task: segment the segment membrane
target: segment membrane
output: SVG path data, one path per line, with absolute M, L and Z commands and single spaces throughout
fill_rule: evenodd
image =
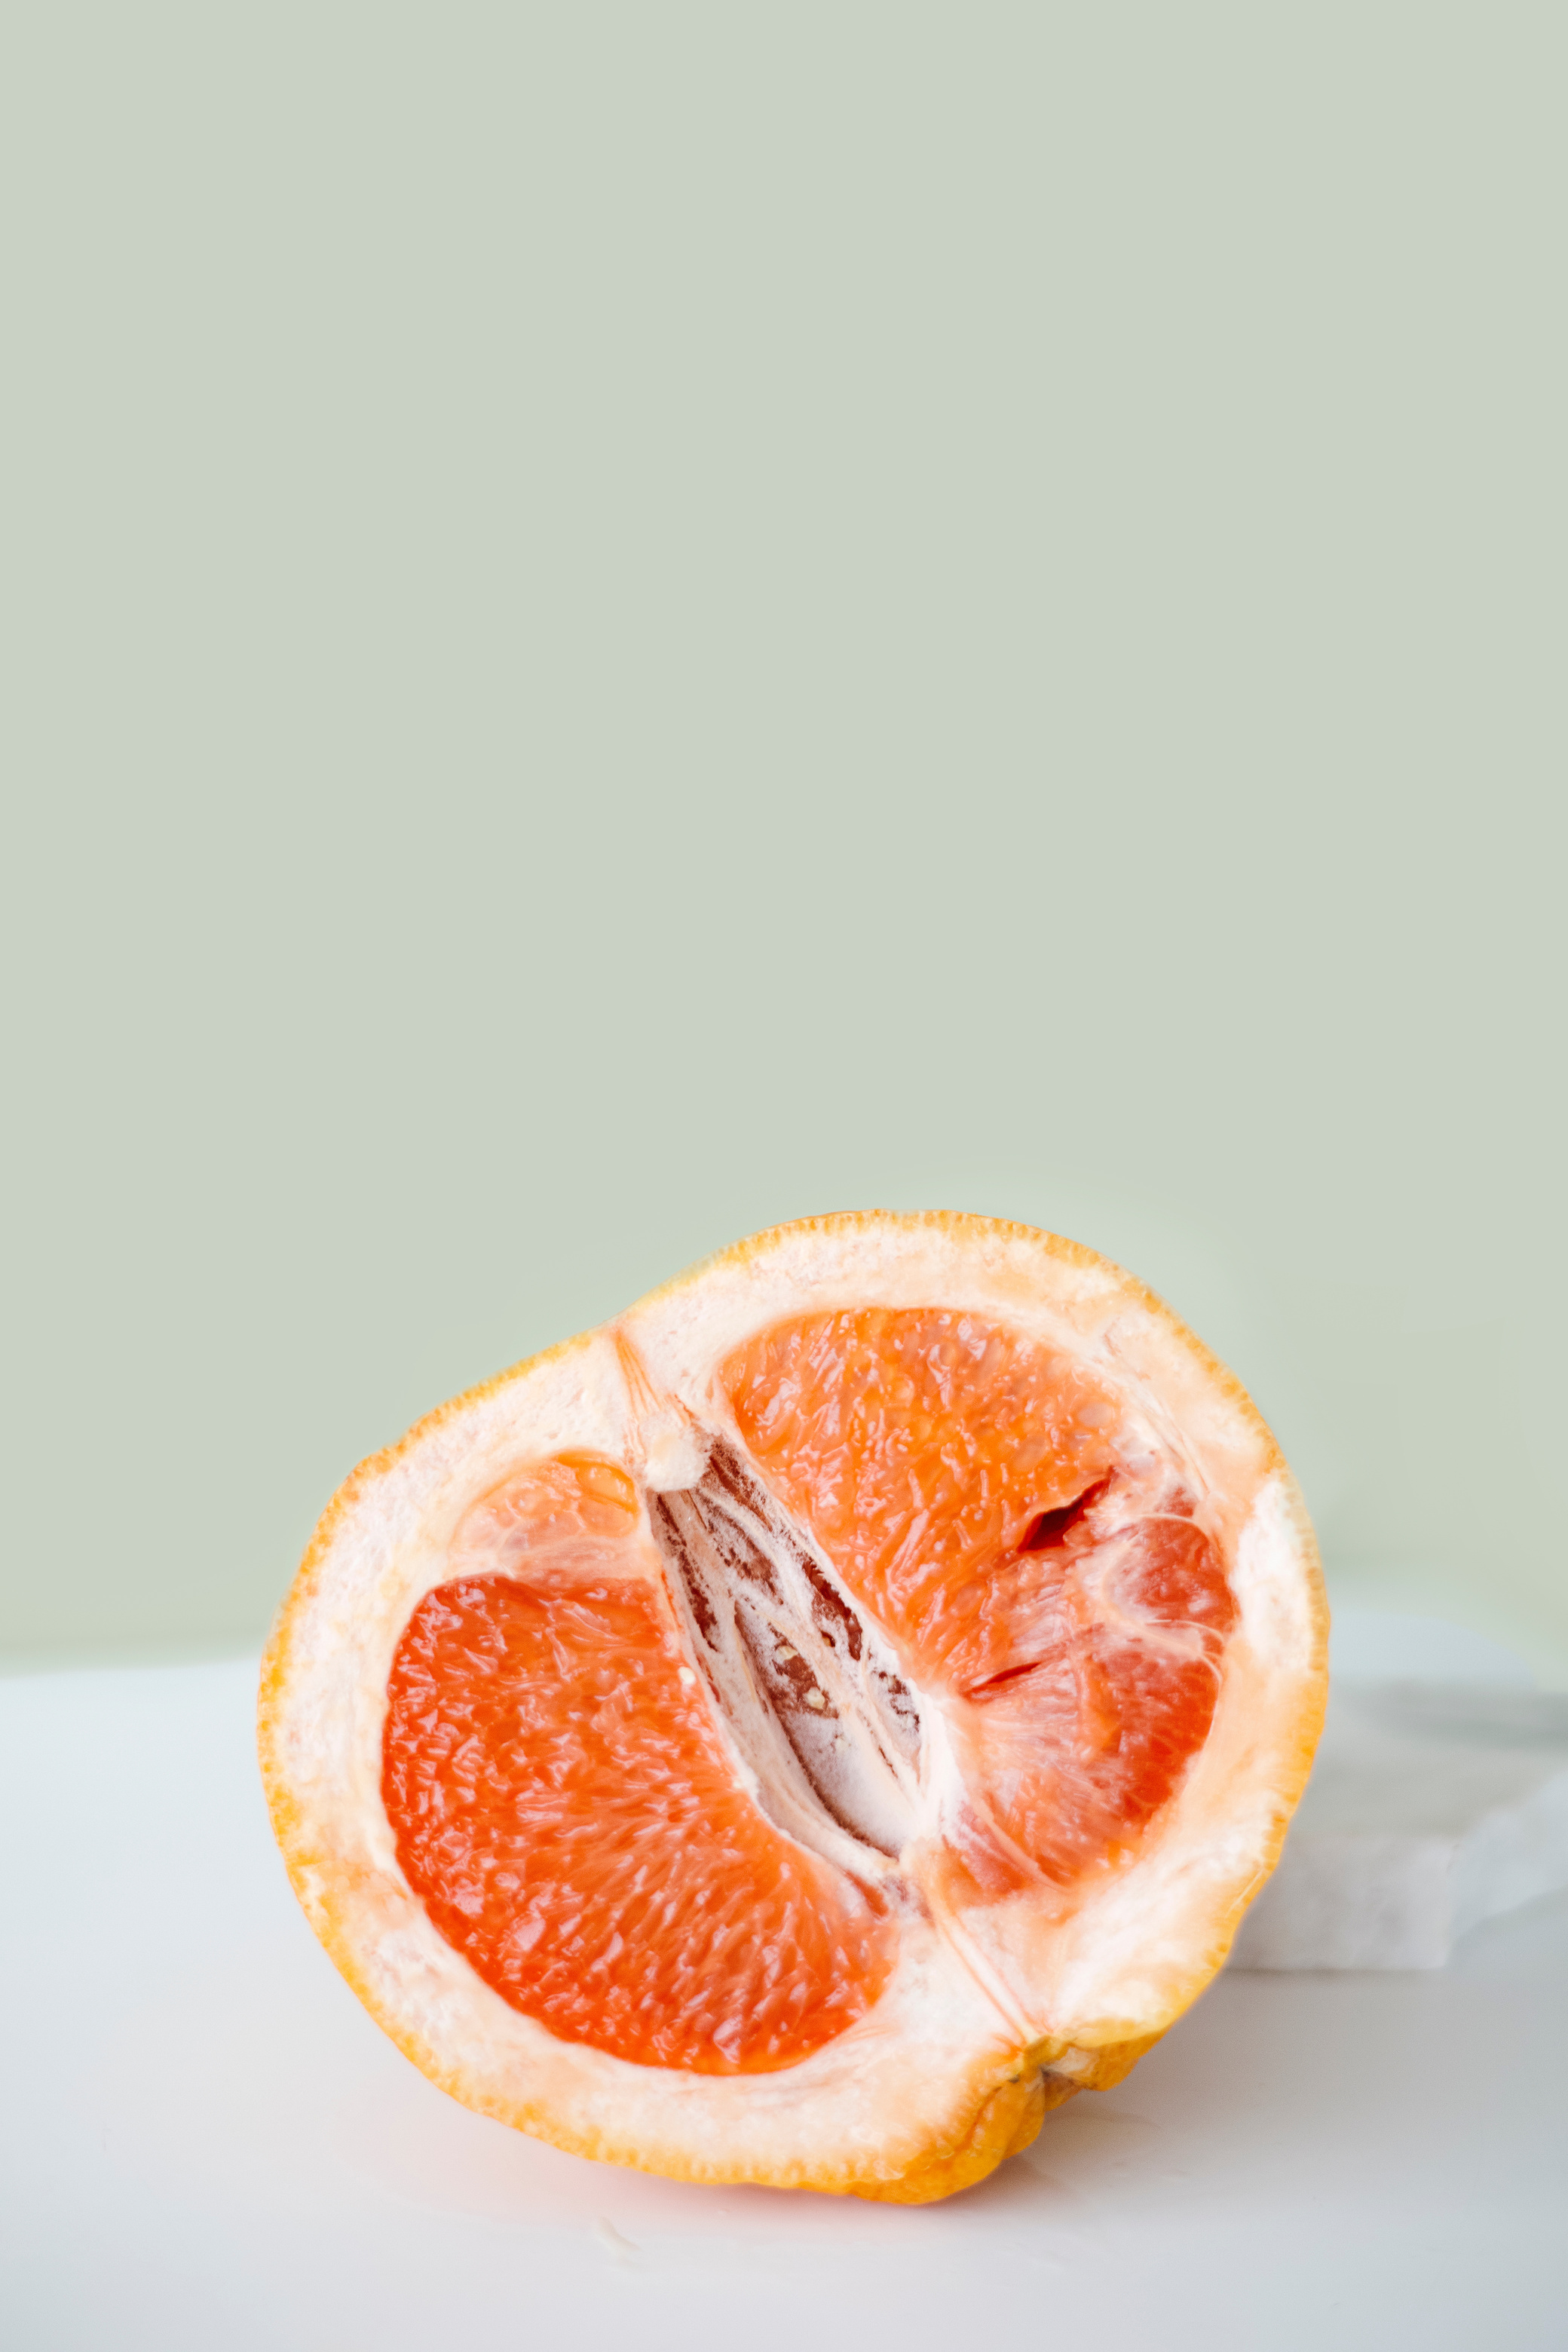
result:
M 773 1821 L 832 1859 L 864 1866 L 869 1852 L 894 1859 L 918 1830 L 920 1711 L 884 1641 L 864 1621 L 824 1560 L 726 1442 L 714 1440 L 705 1472 L 693 1486 L 647 1498 L 654 1536 L 689 1625 L 690 1643 L 738 1753 L 752 1776 L 759 1801 Z

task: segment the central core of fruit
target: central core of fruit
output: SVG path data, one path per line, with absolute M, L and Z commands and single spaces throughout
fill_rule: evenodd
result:
M 383 1796 L 405 1880 L 439 1931 L 503 1999 L 560 2036 L 637 2063 L 708 2073 L 755 2072 L 797 2064 L 870 2010 L 897 1969 L 902 1920 L 985 1906 L 1027 1889 L 1069 1907 L 1096 1876 L 1131 1861 L 1209 1731 L 1234 1606 L 1198 1476 L 1074 1359 L 984 1318 L 935 1307 L 809 1316 L 770 1327 L 718 1368 L 718 1410 L 686 1449 L 698 1475 L 666 1491 L 640 1462 L 567 1455 L 525 1465 L 473 1507 L 454 1538 L 447 1575 L 415 1609 L 394 1656 L 384 1737 Z
M 920 1822 L 921 1713 L 890 1651 L 845 1592 L 828 1566 L 728 1443 L 715 1440 L 702 1479 L 689 1489 L 649 1496 L 650 1522 L 697 1657 L 737 1749 L 754 1775 L 760 1801 L 773 1821 L 853 1867 L 854 1852 L 841 1853 L 846 1836 L 891 1859 L 912 1840 Z

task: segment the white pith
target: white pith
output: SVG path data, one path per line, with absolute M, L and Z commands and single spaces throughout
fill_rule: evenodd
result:
M 1113 1268 L 1011 1228 L 889 1219 L 786 1229 L 752 1255 L 723 1258 L 633 1309 L 616 1327 L 675 1417 L 627 1381 L 625 1348 L 605 1329 L 535 1362 L 423 1433 L 362 1488 L 335 1526 L 286 1623 L 282 1696 L 269 1732 L 269 1776 L 300 1898 L 364 1995 L 433 2075 L 470 2103 L 570 2144 L 702 2178 L 889 2177 L 973 2115 L 978 2090 L 1015 2071 L 1026 2048 L 1069 2076 L 1107 2045 L 1157 2033 L 1207 1979 L 1274 1855 L 1310 1753 L 1321 1677 L 1322 1621 L 1309 1529 L 1258 1417 L 1184 1332 Z M 1130 1441 L 1143 1431 L 1181 1467 L 1225 1560 L 1237 1607 L 1210 1736 L 1127 1869 L 1107 1869 L 1060 1900 L 1017 1897 L 955 1918 L 905 1915 L 893 1979 L 857 2025 L 807 2060 L 775 2074 L 726 2077 L 641 2067 L 556 2037 L 504 2001 L 437 1933 L 403 1879 L 380 1795 L 385 1688 L 396 1643 L 420 1599 L 453 1574 L 452 1538 L 474 1503 L 529 1462 L 568 1451 L 602 1453 L 655 1487 L 684 1486 L 700 1456 L 690 1426 L 734 1433 L 715 1369 L 733 1349 L 776 1320 L 871 1304 L 976 1312 L 1075 1356 L 1121 1400 Z M 958 1779 L 932 1703 L 918 1784 L 901 1788 L 917 1843 L 938 1837 Z

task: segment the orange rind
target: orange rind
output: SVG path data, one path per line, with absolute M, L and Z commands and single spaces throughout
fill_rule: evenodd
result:
M 573 2152 L 700 2182 L 752 2181 L 919 2203 L 964 2189 L 1031 2141 L 1050 2106 L 1117 2081 L 1210 1980 L 1275 1859 L 1310 1764 L 1326 1696 L 1326 1612 L 1310 1522 L 1278 1447 L 1239 1384 L 1143 1286 L 1086 1248 L 1028 1228 L 975 1217 L 865 1213 L 777 1227 L 702 1264 L 614 1321 L 469 1391 L 353 1473 L 326 1511 L 274 1630 L 261 1676 L 259 1749 L 278 1839 L 310 1925 L 366 2007 L 422 2072 L 464 2104 Z

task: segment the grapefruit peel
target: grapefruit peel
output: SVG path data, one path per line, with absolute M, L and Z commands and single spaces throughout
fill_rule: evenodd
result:
M 757 1235 L 688 1271 L 609 1325 L 542 1353 L 443 1406 L 350 1475 L 323 1516 L 277 1622 L 262 1667 L 258 1728 L 264 1782 L 289 1874 L 312 1927 L 364 2006 L 422 2073 L 465 2105 L 571 2152 L 696 2182 L 758 2182 L 904 2202 L 929 2201 L 970 2186 L 1032 2141 L 1047 2111 L 1079 2090 L 1110 2088 L 1189 2005 L 1223 1963 L 1245 1908 L 1271 1870 L 1311 1762 L 1325 1705 L 1327 1614 L 1310 1522 L 1278 1447 L 1239 1384 L 1149 1291 L 1087 1248 L 1033 1229 L 971 1216 L 868 1213 L 818 1218 Z M 647 1541 L 657 1498 L 688 1492 L 714 1434 L 744 1451 L 722 1374 L 780 1327 L 868 1310 L 974 1318 L 1079 1370 L 1181 1474 L 1223 1568 L 1235 1614 L 1218 1658 L 1212 1718 L 1165 1800 L 1116 1855 L 1065 1887 L 1036 1878 L 997 1895 L 942 1862 L 957 1767 L 921 1768 L 921 1785 L 946 1778 L 888 1884 L 913 1874 L 884 1981 L 852 2022 L 791 2063 L 726 2073 L 638 2063 L 558 2033 L 504 1997 L 437 1928 L 409 1880 L 384 1791 L 389 1682 L 416 1610 L 454 1578 L 454 1545 L 478 1508 L 532 1464 L 604 1462 L 633 1479 L 639 1508 L 637 1550 L 650 1593 L 671 1585 L 670 1553 Z M 832 1822 L 815 1842 L 833 1867 Z

